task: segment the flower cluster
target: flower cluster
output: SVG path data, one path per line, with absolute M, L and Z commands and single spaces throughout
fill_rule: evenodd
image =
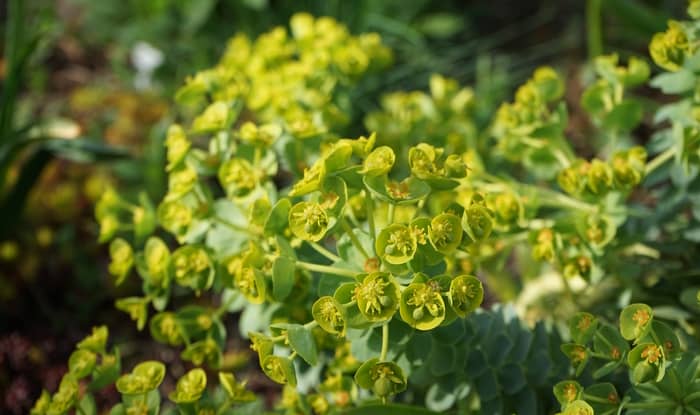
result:
M 604 143 L 590 161 L 577 157 L 565 136 L 568 118 L 562 78 L 550 67 L 539 68 L 515 94 L 513 102 L 502 104 L 487 128 L 477 134 L 470 109 L 474 101 L 471 90 L 441 76 L 432 76 L 429 93 L 393 93 L 382 99 L 382 109 L 364 118 L 372 133 L 356 137 L 347 127 L 354 88 L 390 61 L 390 54 L 375 34 L 354 36 L 334 20 L 299 14 L 291 19 L 291 35 L 279 27 L 253 40 L 236 35 L 218 66 L 193 76 L 177 94 L 187 115 L 169 127 L 166 138 L 168 185 L 164 198 L 155 206 L 143 195 L 135 205 L 111 191 L 105 192 L 96 210 L 103 242 L 110 242 L 110 271 L 118 284 L 138 275 L 144 295 L 119 299 L 116 304 L 158 341 L 181 348 L 181 357 L 197 366 L 220 369 L 227 337 L 226 316 L 240 311 L 240 334 L 249 338 L 263 374 L 284 387 L 278 409 L 291 413 L 332 413 L 338 409 L 424 397 L 427 407 L 440 411 L 477 405 L 485 413 L 535 412 L 519 408 L 538 399 L 545 378 L 562 372 L 548 361 L 550 349 L 571 362 L 571 375 L 599 379 L 627 365 L 633 385 L 665 383 L 671 370 L 695 389 L 696 372 L 679 374 L 681 343 L 671 327 L 653 318 L 657 310 L 631 301 L 654 285 L 669 268 L 639 266 L 648 258 L 658 258 L 663 250 L 639 235 L 637 216 L 651 216 L 639 202 L 647 194 L 668 197 L 643 187 L 650 180 L 665 180 L 663 165 L 674 157 L 682 167 L 668 176 L 685 188 L 691 188 L 700 160 L 700 105 L 693 88 L 672 77 L 687 72 L 684 66 L 656 83 L 691 95 L 656 117 L 671 120 L 674 128 L 648 149 L 632 146 L 631 133 L 643 117 L 642 105 L 625 94 L 649 77 L 649 66 L 635 57 L 623 66 L 616 55 L 599 57 L 593 65 L 597 77 L 581 99 Z M 583 311 L 572 317 L 564 345 L 541 324 L 515 339 L 501 333 L 516 320 L 507 313 L 498 318 L 479 308 L 485 297 L 483 280 L 503 300 L 515 299 L 526 313 L 536 313 L 540 298 L 547 315 L 559 317 L 612 298 L 623 307 L 619 329 Z M 612 382 L 583 387 L 576 380 L 566 380 L 553 387 L 564 414 L 616 413 L 625 406 Z M 182 377 L 169 398 L 183 408 L 207 400 L 206 372 L 197 367 Z M 151 361 L 116 381 L 121 393 L 156 391 L 163 368 Z M 692 60 L 676 58 L 681 36 L 665 34 L 651 45 L 680 66 Z M 680 296 L 689 309 L 697 310 L 698 286 L 688 286 Z M 219 379 L 232 401 L 244 389 L 225 374 Z M 516 299 L 517 284 L 531 279 L 545 281 L 533 296 L 526 287 Z M 689 210 L 677 205 L 656 215 L 659 222 L 672 212 L 683 212 L 679 222 L 691 220 Z M 75 370 L 82 374 L 92 363 L 88 355 L 76 357 Z M 75 402 L 69 382 L 57 401 Z M 650 235 L 678 225 L 655 224 Z M 511 397 L 508 406 L 496 400 L 500 395 Z M 697 366 L 698 360 L 685 356 L 684 364 Z M 674 192 L 672 200 L 694 199 Z M 676 261 L 685 264 L 690 256 L 684 252 Z

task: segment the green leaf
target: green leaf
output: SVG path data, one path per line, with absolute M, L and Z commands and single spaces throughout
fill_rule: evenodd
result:
M 118 349 L 115 347 L 111 354 L 103 354 L 101 361 L 93 371 L 92 380 L 89 386 L 89 391 L 98 391 L 110 384 L 114 383 L 119 377 L 121 373 L 121 356 Z
M 671 326 L 665 323 L 655 320 L 653 320 L 650 333 L 639 341 L 642 342 L 656 342 L 663 346 L 664 352 L 666 359 L 671 360 L 675 359 L 681 356 L 680 342 L 678 337 Z
M 130 157 L 130 154 L 126 148 L 122 148 L 111 146 L 100 141 L 88 138 L 77 138 L 75 139 L 55 139 L 44 142 L 43 147 L 57 156 L 68 159 L 72 161 L 86 163 L 92 163 L 102 161 L 110 161 L 119 160 Z
M 480 399 L 484 401 L 488 401 L 499 396 L 500 385 L 498 384 L 498 380 L 496 374 L 492 370 L 488 370 L 475 379 L 476 388 L 478 392 Z
M 264 225 L 264 231 L 265 235 L 269 236 L 282 234 L 288 223 L 289 210 L 291 209 L 291 200 L 284 198 L 278 201 L 272 208 Z
M 650 328 L 653 317 L 652 308 L 645 304 L 638 303 L 636 304 L 631 304 L 623 309 L 620 315 L 620 331 L 624 339 L 629 340 L 635 340 L 644 336 Z
M 287 333 L 290 347 L 311 366 L 316 365 L 318 361 L 318 352 L 315 340 L 311 330 L 301 325 L 293 324 L 288 326 Z
M 608 324 L 601 324 L 594 336 L 594 349 L 596 353 L 604 355 L 610 360 L 617 361 L 621 361 L 629 350 L 629 345 L 621 335 L 617 329 Z
M 596 415 L 611 415 L 616 413 L 620 403 L 620 398 L 613 384 L 609 383 L 600 383 L 589 386 L 584 389 L 583 398 L 586 401 L 592 406 Z
M 603 119 L 603 125 L 604 127 L 614 131 L 622 131 L 624 132 L 632 130 L 641 120 L 643 116 L 643 110 L 641 105 L 637 100 L 627 99 L 621 102 L 612 109 Z
M 666 72 L 656 76 L 650 81 L 650 85 L 661 90 L 665 94 L 682 94 L 691 91 L 695 88 L 696 78 L 694 74 L 684 68 L 675 72 Z
M 568 380 L 557 383 L 553 388 L 553 392 L 557 400 L 562 406 L 563 409 L 569 404 L 581 398 L 583 392 L 583 388 L 578 382 L 571 380 Z
M 429 185 L 423 181 L 410 177 L 400 182 L 391 181 L 385 176 L 365 176 L 363 179 L 364 184 L 374 196 L 383 201 L 400 205 L 413 203 L 428 196 L 431 190 Z
M 295 281 L 295 261 L 292 259 L 281 255 L 280 257 L 276 258 L 273 264 L 272 273 L 272 292 L 274 299 L 281 302 L 287 298 L 291 292 Z
M 96 404 L 94 398 L 91 394 L 87 393 L 79 400 L 77 407 L 77 413 L 84 415 L 97 415 L 98 413 Z
M 456 351 L 454 346 L 440 343 L 433 341 L 427 365 L 435 376 L 441 376 L 453 373 L 457 368 L 455 364 L 456 358 Z
M 582 345 L 586 344 L 592 340 L 597 328 L 598 322 L 596 318 L 592 314 L 584 312 L 578 312 L 569 321 L 569 326 L 573 342 Z
M 523 368 L 519 365 L 510 363 L 503 366 L 499 369 L 499 382 L 507 394 L 511 395 L 515 394 L 527 385 L 527 380 L 523 371 Z

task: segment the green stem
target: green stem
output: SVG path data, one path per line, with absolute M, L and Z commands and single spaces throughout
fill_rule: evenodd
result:
M 473 181 L 474 185 L 489 192 L 510 191 L 515 187 L 519 194 L 530 193 L 534 193 L 541 199 L 541 203 L 550 206 L 571 208 L 594 214 L 597 210 L 596 206 L 571 197 L 557 191 L 529 184 L 521 183 L 514 183 L 510 184 L 504 183 L 504 180 L 486 173 L 480 175 L 489 182 Z
M 216 415 L 221 415 L 228 409 L 229 409 L 234 402 L 229 398 L 227 398 L 219 407 L 216 413 Z
M 601 8 L 602 0 L 588 0 L 586 4 L 586 15 L 587 37 L 587 43 L 589 58 L 592 59 L 602 54 L 603 52 L 603 47 L 601 15 Z
M 537 190 L 543 198 L 542 203 L 555 206 L 571 208 L 591 213 L 595 213 L 597 210 L 596 206 L 590 204 L 570 197 L 556 191 L 527 185 L 530 187 L 537 189 Z
M 344 269 L 332 266 L 323 265 L 311 263 L 300 261 L 296 261 L 296 266 L 299 268 L 314 272 L 330 274 L 354 278 L 358 272 L 352 270 Z
M 304 324 L 303 326 L 307 329 L 312 329 L 319 325 L 318 324 L 316 320 L 313 320 L 309 322 Z
M 221 304 L 213 314 L 214 318 L 218 318 L 226 312 L 226 311 L 236 299 L 236 297 L 232 295 L 225 301 L 225 302 Z
M 390 203 L 388 207 L 387 218 L 387 226 L 392 224 L 394 223 L 395 209 L 395 205 L 392 203 Z
M 645 171 L 645 175 L 649 175 L 655 170 L 662 165 L 667 161 L 674 157 L 675 153 L 675 147 L 671 147 L 658 155 L 646 165 Z
M 382 342 L 380 355 L 379 360 L 383 362 L 384 360 L 385 362 L 388 350 L 389 331 L 389 328 L 388 323 L 385 323 L 382 327 Z
M 333 262 L 340 262 L 341 258 L 336 255 L 325 248 L 319 244 L 315 242 L 309 241 L 307 241 L 309 245 L 322 255 Z
M 352 243 L 359 252 L 363 255 L 366 260 L 370 258 L 368 254 L 357 237 L 353 230 L 349 225 L 345 219 L 346 218 L 341 218 L 340 220 L 342 228 L 348 235 Z
M 365 198 L 365 203 L 367 219 L 369 224 L 370 237 L 375 239 L 376 235 L 376 230 L 374 216 L 374 202 L 370 193 L 366 191 Z

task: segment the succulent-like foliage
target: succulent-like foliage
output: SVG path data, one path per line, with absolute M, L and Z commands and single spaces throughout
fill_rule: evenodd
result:
M 551 67 L 538 68 L 481 132 L 472 118 L 473 91 L 437 74 L 430 78 L 430 92 L 391 93 L 383 98 L 380 109 L 364 117 L 371 134 L 347 139 L 349 122 L 357 117 L 351 106 L 354 88 L 391 62 L 391 54 L 376 34 L 352 35 L 333 19 L 297 14 L 290 21 L 291 32 L 278 27 L 252 41 L 241 34 L 233 38 L 219 64 L 190 77 L 175 97 L 191 116 L 170 127 L 166 138 L 168 190 L 155 209 L 144 195 L 134 205 L 110 189 L 95 208 L 102 242 L 110 242 L 111 272 L 120 283 L 138 272 L 144 295 L 119 299 L 116 304 L 158 341 L 180 348 L 183 359 L 214 371 L 221 366 L 229 313 L 241 312 L 238 327 L 249 338 L 263 373 L 284 387 L 278 409 L 289 414 L 422 411 L 400 405 L 405 401 L 435 410 L 480 413 L 642 414 L 694 412 L 700 400 L 694 327 L 700 311 L 698 283 L 692 283 L 695 249 L 683 243 L 699 239 L 697 229 L 680 232 L 684 224 L 696 224 L 700 129 L 696 88 L 698 22 L 674 22 L 649 45 L 653 61 L 670 72 L 658 76 L 651 83 L 682 98 L 660 110 L 655 119 L 671 123 L 646 149 L 631 145 L 631 134 L 643 119 L 645 107 L 632 93 L 649 78 L 650 68 L 642 59 L 631 57 L 623 64 L 616 55 L 600 56 L 592 64 L 595 79 L 580 100 L 604 144 L 590 160 L 577 157 L 565 136 L 568 119 L 563 80 Z M 43 394 L 35 413 L 65 412 L 81 403 L 80 382 L 97 373 L 111 374 L 100 382 L 115 382 L 124 399 L 116 411 L 156 413 L 161 401 L 157 390 L 163 370 L 156 362 L 143 363 L 121 377 L 101 367 L 119 357 L 105 352 L 106 333 L 97 330 L 70 359 L 68 373 L 54 396 Z M 206 371 L 196 367 L 182 376 L 169 398 L 184 413 L 228 410 L 228 406 L 251 398 L 230 374 L 219 375 L 224 394 L 209 394 Z M 547 315 L 555 321 L 527 326 L 511 306 L 479 307 L 493 292 L 512 300 L 522 280 L 526 283 L 516 303 L 523 316 Z M 622 309 L 618 320 L 597 310 L 613 304 Z M 652 212 L 649 194 L 663 207 Z M 680 299 L 683 308 L 667 306 Z

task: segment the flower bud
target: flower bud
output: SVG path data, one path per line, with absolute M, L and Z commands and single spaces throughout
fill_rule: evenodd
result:
M 387 146 L 382 146 L 374 149 L 366 158 L 363 164 L 363 167 L 360 173 L 368 176 L 379 176 L 388 174 L 395 162 L 395 155 L 393 150 Z
M 691 51 L 690 44 L 684 28 L 680 22 L 669 20 L 668 27 L 665 32 L 655 34 L 650 42 L 649 49 L 650 54 L 655 63 L 661 67 L 669 71 L 676 71 L 680 69 L 684 62 L 686 57 Z
M 218 173 L 218 177 L 221 184 L 228 195 L 232 197 L 243 197 L 247 195 L 257 187 L 259 176 L 258 171 L 246 160 L 242 158 L 232 158 L 221 164 Z
M 170 393 L 169 398 L 172 401 L 179 404 L 195 402 L 200 399 L 205 390 L 207 382 L 206 374 L 202 368 L 196 368 L 191 370 L 178 380 L 174 391 Z
M 450 154 L 446 159 L 444 164 L 445 172 L 446 176 L 450 178 L 463 178 L 467 176 L 467 166 L 461 156 L 454 154 Z
M 587 185 L 589 190 L 594 194 L 598 195 L 605 194 L 612 187 L 613 179 L 612 170 L 608 164 L 600 160 L 594 159 L 591 163 L 590 167 L 587 173 Z
M 191 142 L 187 138 L 185 133 L 181 126 L 177 124 L 174 124 L 169 127 L 165 143 L 167 151 L 167 159 L 168 163 L 165 171 L 170 171 L 183 161 L 187 154 L 191 146 Z
M 216 101 L 208 106 L 203 112 L 202 114 L 195 118 L 192 124 L 192 130 L 198 133 L 207 132 L 211 132 L 225 129 L 232 118 L 232 112 L 229 105 L 225 102 L 221 101 Z
M 111 242 L 109 250 L 110 251 L 111 261 L 108 268 L 110 274 L 116 277 L 115 285 L 120 285 L 126 277 L 134 264 L 134 254 L 131 245 L 122 238 L 117 238 Z

